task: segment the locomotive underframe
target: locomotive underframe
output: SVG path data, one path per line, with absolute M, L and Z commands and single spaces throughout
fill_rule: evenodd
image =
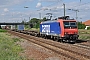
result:
M 40 36 L 47 39 L 54 39 L 52 40 L 56 41 L 69 42 L 76 42 L 77 38 L 78 40 L 79 35 L 75 34 L 67 34 L 63 36 L 65 37 L 60 37 L 60 35 L 53 34 L 52 36 L 52 34 L 48 34 L 40 33 Z
M 77 38 L 78 40 L 79 35 L 75 34 L 67 34 L 63 37 L 63 41 L 68 42 L 76 42 Z

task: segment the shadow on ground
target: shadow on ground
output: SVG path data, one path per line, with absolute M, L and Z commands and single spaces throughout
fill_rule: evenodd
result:
M 88 42 L 88 40 L 84 40 L 78 39 L 80 40 L 76 40 L 76 42 L 69 42 L 69 44 L 73 44 L 80 43 Z M 90 41 L 90 40 L 89 39 L 89 41 Z
M 89 40 L 84 40 L 78 39 L 80 40 L 76 40 L 76 43 L 80 43 L 87 42 Z

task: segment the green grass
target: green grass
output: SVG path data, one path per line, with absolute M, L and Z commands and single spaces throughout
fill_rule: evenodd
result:
M 90 30 L 80 29 L 79 30 L 79 39 L 86 40 L 90 40 Z
M 0 60 L 26 60 L 25 57 L 20 56 L 19 53 L 23 51 L 23 50 L 20 45 L 16 44 L 16 42 L 21 41 L 17 38 L 11 38 L 11 36 L 6 33 L 0 33 Z
M 8 32 L 6 30 L 0 29 L 0 32 Z

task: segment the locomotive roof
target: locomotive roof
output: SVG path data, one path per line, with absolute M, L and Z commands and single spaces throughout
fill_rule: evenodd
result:
M 51 20 L 42 22 L 40 22 L 44 24 L 45 23 L 49 23 L 58 22 L 58 20 L 65 21 L 77 21 L 75 20 L 67 20 L 59 19 L 57 20 Z
M 58 19 L 61 19 L 66 20 L 71 18 L 68 16 L 61 16 L 63 17 L 58 17 Z
M 46 21 L 40 23 L 50 23 L 57 22 L 57 20 L 49 20 L 51 21 Z

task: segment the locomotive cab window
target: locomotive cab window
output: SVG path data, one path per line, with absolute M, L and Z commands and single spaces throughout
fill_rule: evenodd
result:
M 72 26 L 75 26 L 76 24 L 76 22 L 70 22 L 71 27 Z
M 69 22 L 64 22 L 64 26 L 69 26 L 70 25 Z
M 77 23 L 75 22 L 67 21 L 62 22 L 64 23 L 64 28 L 77 28 Z

